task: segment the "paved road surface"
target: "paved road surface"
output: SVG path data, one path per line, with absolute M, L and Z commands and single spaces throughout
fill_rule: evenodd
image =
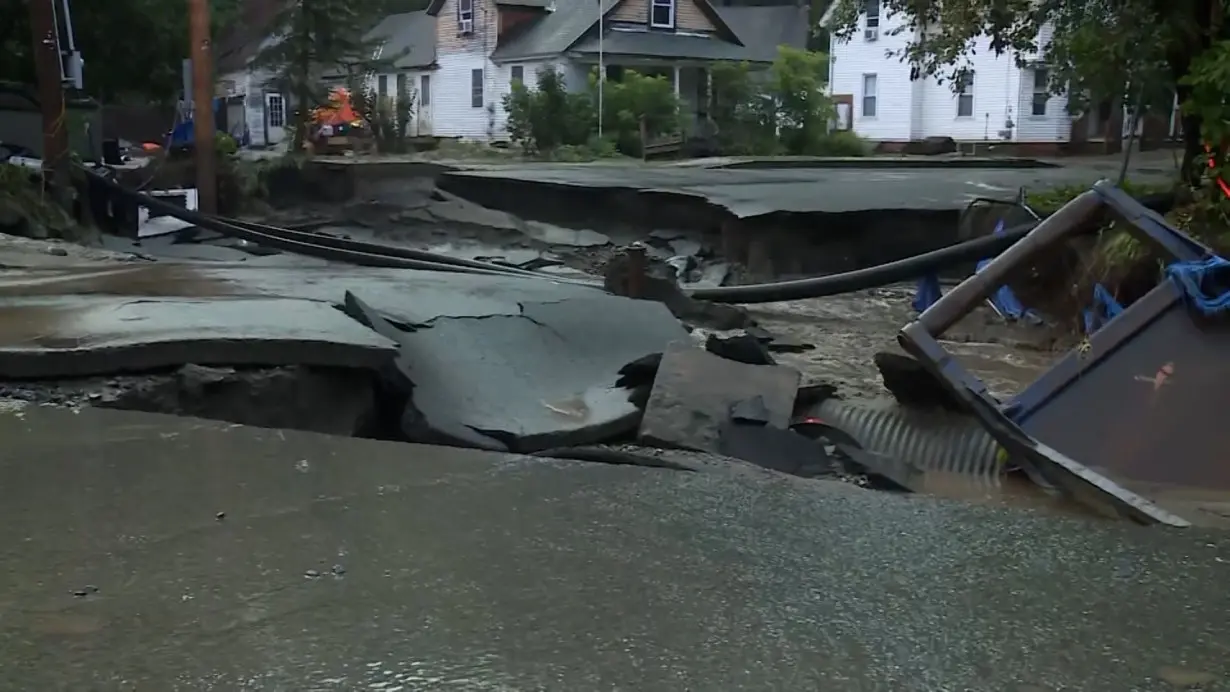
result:
M 1207 690 L 1230 684 L 1230 538 L 1196 531 L 1177 532 L 1046 518 L 790 479 L 565 463 L 351 440 L 113 411 L 28 408 L 0 413 L 0 547 L 1 690 L 641 690 L 1003 691 L 1007 692 L 1169 690 L 1174 682 L 1205 681 Z
M 1116 178 L 1119 167 L 1103 160 L 1053 168 L 956 169 L 948 168 L 852 169 L 848 168 L 732 169 L 708 169 L 691 167 L 540 164 L 499 166 L 445 173 L 452 177 L 511 178 L 582 187 L 603 187 L 668 191 L 705 197 L 742 218 L 779 211 L 796 212 L 845 212 L 878 209 L 962 209 L 975 197 L 1011 199 L 1022 185 L 1035 189 L 1067 184 L 1089 185 L 1101 178 Z M 1152 158 L 1134 169 L 1131 179 L 1138 182 L 1163 182 L 1174 178 L 1173 170 L 1158 166 Z

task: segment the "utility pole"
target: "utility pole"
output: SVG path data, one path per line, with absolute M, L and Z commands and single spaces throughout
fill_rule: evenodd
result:
M 41 108 L 43 129 L 43 141 L 42 166 L 45 180 L 50 178 L 53 196 L 71 211 L 71 176 L 68 143 L 67 117 L 62 82 L 63 75 L 56 22 L 54 0 L 28 0 L 33 50 L 38 86 L 38 96 Z
M 214 96 L 212 48 L 208 0 L 189 0 L 190 41 L 192 65 L 194 149 L 198 195 L 198 210 L 206 214 L 215 214 L 217 210 L 217 191 L 215 129 L 213 106 Z

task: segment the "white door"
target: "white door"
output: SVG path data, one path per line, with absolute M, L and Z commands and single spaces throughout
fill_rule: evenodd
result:
M 419 136 L 432 135 L 432 107 L 431 74 L 420 75 L 417 110 L 415 116 L 414 135 Z
M 286 118 L 285 102 L 281 94 L 273 93 L 266 93 L 266 120 L 267 142 L 271 145 L 277 144 L 285 138 Z

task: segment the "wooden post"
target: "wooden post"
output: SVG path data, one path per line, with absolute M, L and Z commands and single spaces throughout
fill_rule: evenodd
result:
M 32 43 L 42 117 L 43 137 L 42 167 L 45 180 L 50 179 L 53 197 L 71 212 L 71 174 L 68 141 L 68 121 L 62 84 L 62 66 L 55 20 L 54 0 L 28 0 Z
M 192 63 L 194 152 L 198 193 L 198 208 L 201 213 L 212 214 L 217 213 L 217 186 L 215 128 L 213 106 L 214 94 L 212 54 L 209 7 L 208 0 L 189 0 L 190 44 Z

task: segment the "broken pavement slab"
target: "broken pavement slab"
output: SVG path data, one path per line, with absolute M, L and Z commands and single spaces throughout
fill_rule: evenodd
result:
M 730 418 L 733 407 L 740 402 L 760 396 L 764 405 L 766 426 L 785 429 L 789 424 L 800 379 L 800 372 L 783 366 L 749 365 L 725 359 L 698 348 L 687 342 L 671 343 L 662 357 L 640 427 L 639 438 L 641 442 L 663 446 L 719 452 L 721 428 Z
M 412 401 L 403 420 L 403 429 L 412 440 L 432 440 L 485 448 L 527 452 L 600 442 L 634 430 L 641 412 L 629 399 L 629 390 L 616 385 L 620 369 L 628 363 L 666 348 L 670 342 L 686 337 L 686 330 L 662 304 L 624 298 L 580 287 L 516 280 L 499 284 L 503 290 L 482 293 L 480 304 L 459 303 L 451 312 L 421 301 L 404 301 L 380 310 L 360 290 L 347 301 L 350 309 L 358 308 L 364 322 L 401 344 L 396 364 Z
M 330 305 L 306 300 L 246 298 L 203 300 L 66 295 L 9 299 L 0 306 L 0 377 L 14 379 L 75 377 L 149 370 L 186 364 L 301 365 L 352 368 L 374 368 L 396 355 L 396 345 L 347 317 Z

